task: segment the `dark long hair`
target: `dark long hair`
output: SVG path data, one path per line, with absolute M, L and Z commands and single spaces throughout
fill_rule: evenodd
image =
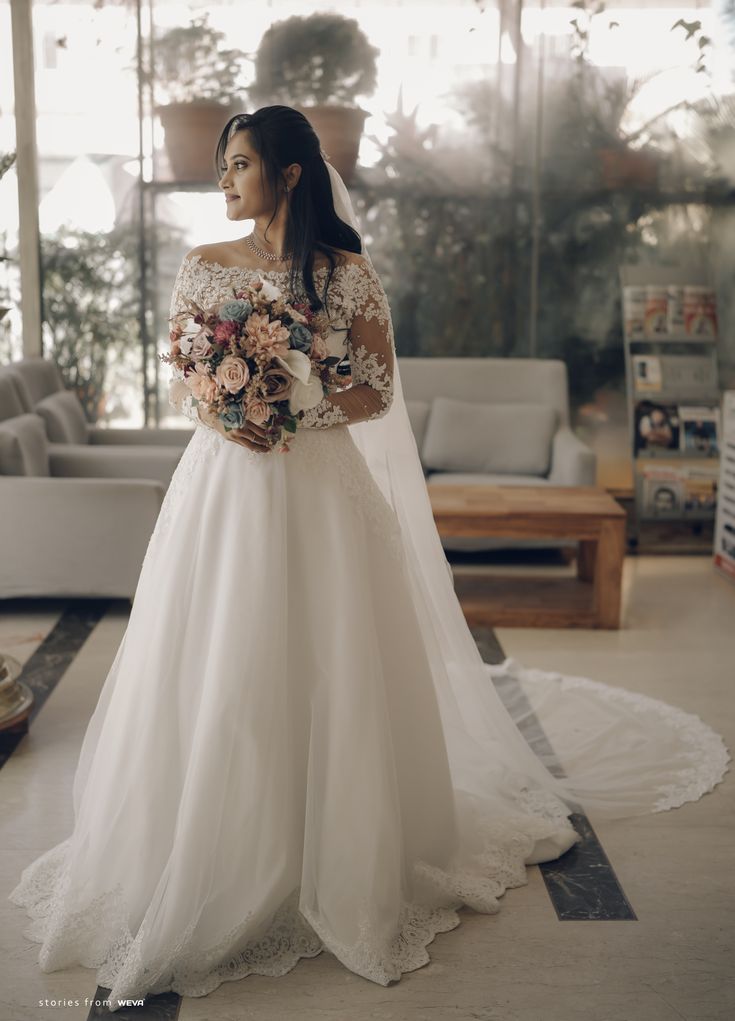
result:
M 334 252 L 337 248 L 357 253 L 363 252 L 360 235 L 337 215 L 334 207 L 329 172 L 322 156 L 319 138 L 307 118 L 294 108 L 282 105 L 274 105 L 261 108 L 251 114 L 237 114 L 227 122 L 217 143 L 215 158 L 219 178 L 226 148 L 234 131 L 247 130 L 253 147 L 261 159 L 261 177 L 264 169 L 276 197 L 271 224 L 283 199 L 281 171 L 294 162 L 303 168 L 289 205 L 286 225 L 285 250 L 293 253 L 289 282 L 291 293 L 295 295 L 297 284 L 302 283 L 313 311 L 319 311 L 326 303 L 327 290 L 336 264 Z M 322 298 L 316 293 L 313 272 L 315 250 L 325 253 L 330 267 Z

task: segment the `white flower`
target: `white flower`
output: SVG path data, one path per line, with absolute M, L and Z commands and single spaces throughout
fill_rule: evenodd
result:
M 289 408 L 293 415 L 302 410 L 309 410 L 319 404 L 323 398 L 323 390 L 321 380 L 313 375 L 306 383 L 295 378 L 289 400 Z
M 305 384 L 308 380 L 311 373 L 311 362 L 308 356 L 303 352 L 290 348 L 285 357 L 276 356 L 276 360 L 293 375 L 296 379 Z
M 266 300 L 271 301 L 271 300 L 275 301 L 282 296 L 282 291 L 271 282 L 260 277 L 258 278 L 262 280 L 263 285 L 259 292 Z

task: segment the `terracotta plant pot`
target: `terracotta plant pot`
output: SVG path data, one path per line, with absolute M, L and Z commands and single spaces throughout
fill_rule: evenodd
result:
M 214 153 L 218 138 L 228 119 L 241 109 L 213 101 L 200 100 L 192 102 L 156 106 L 155 110 L 163 125 L 165 146 L 174 179 L 183 183 L 201 183 L 215 180 Z
M 317 105 L 307 106 L 295 104 L 295 108 L 309 120 L 320 139 L 321 146 L 331 163 L 348 186 L 352 179 L 357 162 L 361 137 L 368 112 L 359 107 L 350 107 L 327 105 Z
M 649 153 L 625 148 L 598 148 L 597 153 L 600 164 L 600 177 L 604 188 L 617 189 L 622 187 L 655 188 L 658 182 L 659 165 L 657 159 Z

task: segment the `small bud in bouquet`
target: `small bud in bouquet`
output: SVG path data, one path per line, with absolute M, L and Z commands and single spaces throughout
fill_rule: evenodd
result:
M 328 341 L 333 332 L 325 312 L 314 312 L 306 303 L 290 303 L 271 281 L 258 280 L 242 289 L 233 289 L 232 296 L 206 307 L 187 298 L 186 307 L 171 318 L 170 351 L 159 356 L 161 360 L 176 367 L 184 378 L 176 383 L 188 389 L 202 422 L 225 433 L 240 428 L 248 421 L 265 427 L 270 448 L 285 453 L 303 412 L 319 404 L 325 395 L 346 385 L 335 369 L 341 358 L 330 353 Z

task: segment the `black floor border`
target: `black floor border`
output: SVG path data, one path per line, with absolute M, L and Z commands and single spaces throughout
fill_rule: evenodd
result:
M 580 806 L 570 817 L 570 821 L 582 839 L 560 858 L 538 865 L 553 906 L 560 921 L 637 921 L 637 917 L 591 824 Z M 556 776 L 563 777 L 564 773 L 554 755 L 553 749 L 530 705 L 526 702 L 528 721 L 519 728 L 530 745 L 549 754 L 553 764 L 549 770 Z M 506 657 L 494 631 L 489 628 L 473 629 L 473 634 L 484 661 L 496 665 L 502 664 Z M 515 684 L 513 695 L 515 701 L 525 700 Z M 503 698 L 503 683 L 495 684 L 499 694 Z

